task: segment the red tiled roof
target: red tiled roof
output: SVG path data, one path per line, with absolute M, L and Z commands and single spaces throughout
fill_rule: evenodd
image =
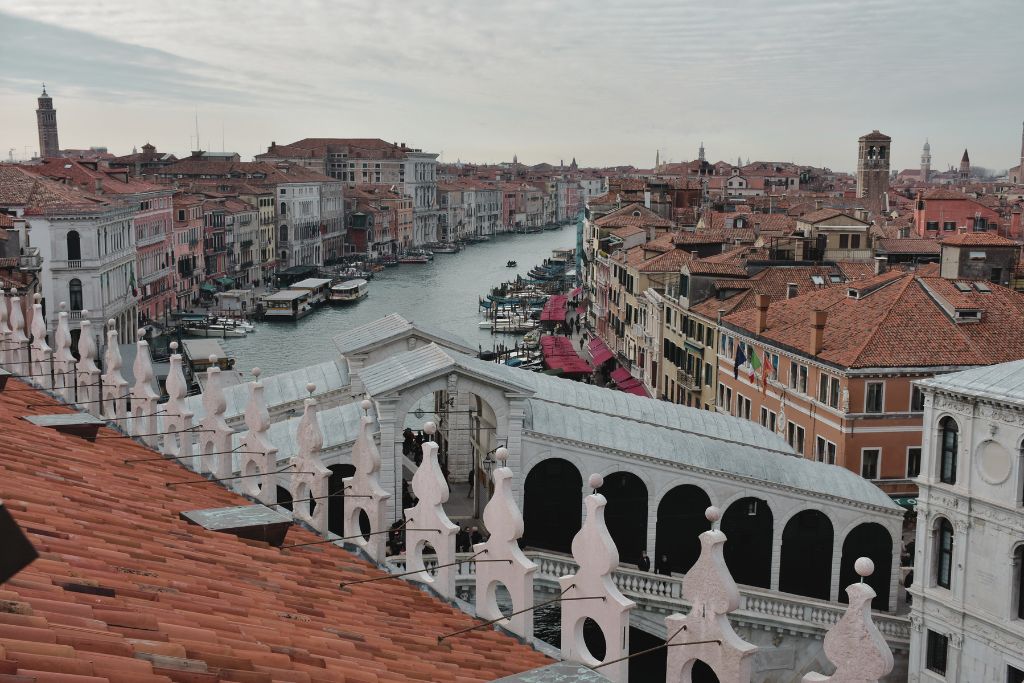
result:
M 1004 247 L 1011 247 L 1020 246 L 1019 243 L 991 232 L 965 232 L 952 235 L 942 240 L 942 244 L 961 246 L 981 246 Z
M 875 241 L 876 249 L 888 254 L 940 254 L 940 249 L 939 244 L 936 240 L 923 238 L 882 238 Z
M 744 266 L 733 263 L 726 263 L 718 262 L 707 259 L 694 258 L 688 261 L 684 266 L 690 274 L 729 276 L 734 276 L 743 277 L 747 275 Z
M 738 293 L 723 300 L 712 298 L 695 305 L 690 309 L 705 316 L 715 317 L 719 309 L 724 309 L 728 314 L 749 309 L 755 307 L 757 295 L 766 294 L 774 301 L 787 298 L 790 282 L 797 286 L 797 296 L 826 287 L 838 285 L 831 280 L 833 275 L 843 276 L 837 269 L 829 266 L 778 266 L 766 268 L 746 279 L 730 280 L 716 280 L 714 284 L 719 292 L 731 290 L 743 290 Z M 822 284 L 814 283 L 811 276 L 818 276 Z
M 799 221 L 813 224 L 834 218 L 839 216 L 843 216 L 857 222 L 863 222 L 841 210 L 832 208 L 823 208 L 804 215 L 799 218 Z
M 693 257 L 687 252 L 681 249 L 674 249 L 654 257 L 642 264 L 639 269 L 640 272 L 651 273 L 664 273 L 679 272 L 682 265 L 691 261 Z
M 5 213 L 0 213 L 0 228 L 13 228 L 13 217 Z M 6 237 L 6 234 L 3 236 Z
M 653 211 L 638 203 L 633 203 L 622 207 L 596 220 L 595 225 L 604 228 L 614 228 L 630 226 L 664 228 L 669 228 L 673 226 L 672 222 L 663 218 Z
M 29 215 L 63 211 L 75 211 L 92 209 L 104 210 L 109 206 L 109 202 L 102 198 L 77 188 L 46 178 L 21 167 L 7 164 L 0 164 L 0 206 L 25 207 L 25 213 Z
M 811 330 L 810 313 L 817 308 L 828 312 L 822 351 L 816 357 L 822 361 L 849 368 L 963 366 L 985 365 L 1024 358 L 1024 295 L 993 284 L 988 285 L 990 294 L 972 289 L 961 293 L 951 281 L 928 275 L 924 268 L 915 273 L 890 272 L 855 284 L 861 294 L 857 299 L 847 295 L 851 285 L 827 288 L 790 299 L 775 302 L 769 307 L 767 328 L 758 336 L 772 343 L 806 353 Z M 731 314 L 724 320 L 731 325 L 752 334 L 756 323 L 756 310 Z M 977 322 L 954 322 L 952 310 L 958 308 L 980 309 L 982 318 Z
M 151 457 L 156 454 L 129 440 L 101 440 L 91 443 L 35 426 L 19 418 L 32 413 L 70 412 L 39 392 L 0 392 L 0 497 L 36 547 L 41 557 L 0 587 L 0 679 L 21 673 L 26 681 L 101 683 L 167 683 L 171 681 L 329 682 L 394 683 L 401 681 L 485 682 L 550 663 L 543 655 L 491 629 L 479 629 L 438 644 L 437 635 L 480 623 L 401 579 L 339 588 L 339 582 L 381 575 L 381 571 L 332 544 L 283 550 L 191 525 L 178 518 L 181 511 L 248 504 L 246 500 L 217 486 L 167 487 L 167 482 L 198 478 L 169 460 L 127 465 L 125 459 Z M 313 542 L 320 538 L 295 526 L 288 533 L 288 543 Z M 26 389 L 20 382 L 10 381 L 7 388 Z

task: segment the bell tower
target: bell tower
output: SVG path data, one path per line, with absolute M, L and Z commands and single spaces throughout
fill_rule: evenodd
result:
M 59 156 L 58 132 L 56 118 L 56 111 L 53 107 L 52 98 L 48 95 L 44 83 L 41 95 L 38 99 L 38 107 L 36 111 L 39 140 L 39 154 L 42 159 Z
M 966 182 L 969 180 L 970 170 L 970 162 L 967 148 L 965 149 L 959 167 L 959 178 L 961 182 Z
M 927 139 L 924 144 L 921 158 L 920 177 L 923 183 L 929 181 L 931 162 L 931 158 L 930 145 Z
M 869 206 L 876 210 L 882 210 L 884 198 L 889 188 L 891 138 L 875 130 L 859 138 L 857 173 L 857 197 L 867 199 Z

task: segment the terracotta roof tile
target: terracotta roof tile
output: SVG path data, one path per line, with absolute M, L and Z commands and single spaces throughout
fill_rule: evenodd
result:
M 639 203 L 632 203 L 616 210 L 596 220 L 595 224 L 602 228 L 617 228 L 629 226 L 663 228 L 673 228 L 673 223 Z
M 53 403 L 38 392 L 1 392 L 0 401 L 0 496 L 34 543 L 41 557 L 0 588 L 0 662 L 15 661 L 17 674 L 55 682 L 156 683 L 170 681 L 488 681 L 550 663 L 541 653 L 487 628 L 466 634 L 438 648 L 436 635 L 475 624 L 472 618 L 400 580 L 337 589 L 338 581 L 379 574 L 379 570 L 337 547 L 319 546 L 282 550 L 187 524 L 177 516 L 183 510 L 245 504 L 244 499 L 216 486 L 174 489 L 163 484 L 185 478 L 186 471 L 170 461 L 124 465 L 125 458 L 152 456 L 152 452 L 128 440 L 86 442 L 33 426 L 18 416 L 36 413 L 68 412 L 63 406 L 32 408 L 28 403 Z M 314 534 L 293 526 L 288 542 L 318 541 Z M 78 591 L 75 585 L 105 588 L 104 595 Z M 8 387 L 28 388 L 13 379 Z
M 976 246 L 1009 247 L 1020 246 L 1019 243 L 1012 240 L 991 232 L 965 232 L 952 235 L 942 240 L 942 244 L 962 246 Z
M 933 254 L 937 255 L 941 252 L 939 244 L 935 239 L 919 238 L 881 238 L 875 241 L 876 248 L 880 251 L 889 254 Z

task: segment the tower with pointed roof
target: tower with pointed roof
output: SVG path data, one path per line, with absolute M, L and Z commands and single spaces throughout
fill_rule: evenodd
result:
M 970 170 L 970 162 L 968 152 L 969 151 L 965 148 L 959 167 L 959 178 L 961 182 L 966 182 L 969 180 Z
M 928 182 L 930 174 L 931 160 L 930 144 L 927 137 L 923 147 L 921 159 L 920 177 L 923 182 Z
M 52 100 L 43 83 L 43 90 L 41 95 L 38 99 L 38 107 L 36 111 L 39 140 L 39 156 L 43 158 L 56 157 L 59 153 L 58 132 L 56 118 L 56 111 L 53 107 Z
M 705 150 L 704 145 L 702 140 L 699 147 L 698 160 L 702 162 L 706 161 L 705 154 Z

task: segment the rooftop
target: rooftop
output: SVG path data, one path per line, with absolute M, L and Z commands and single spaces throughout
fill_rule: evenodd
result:
M 551 663 L 544 655 L 488 628 L 469 632 L 439 647 L 435 636 L 479 623 L 470 617 L 402 580 L 338 588 L 339 582 L 384 574 L 379 569 L 330 544 L 283 550 L 191 525 L 178 518 L 182 511 L 243 505 L 248 501 L 217 486 L 172 487 L 169 483 L 197 478 L 170 460 L 126 465 L 123 460 L 153 456 L 153 452 L 129 440 L 100 440 L 92 443 L 34 426 L 19 417 L 35 413 L 67 413 L 70 409 L 53 404 L 34 409 L 27 404 L 53 403 L 39 392 L 0 392 L 0 496 L 41 556 L 0 588 L 0 671 L 39 681 L 78 683 L 166 683 L 170 681 L 331 682 L 342 680 L 387 683 L 412 680 L 446 682 L 489 681 Z M 319 537 L 298 527 L 290 529 L 288 543 L 314 542 Z M 26 387 L 12 380 L 8 386 Z

